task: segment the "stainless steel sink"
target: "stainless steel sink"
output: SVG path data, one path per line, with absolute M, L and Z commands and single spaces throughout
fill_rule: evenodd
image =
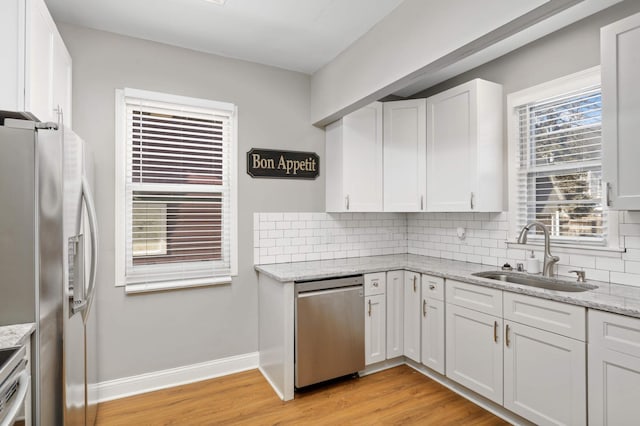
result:
M 479 277 L 517 284 L 546 289 L 551 290 L 570 292 L 581 292 L 591 290 L 598 288 L 597 286 L 591 284 L 579 283 L 574 283 L 567 281 L 539 276 L 528 275 L 521 273 L 498 271 L 488 271 L 484 272 L 473 273 L 472 275 Z

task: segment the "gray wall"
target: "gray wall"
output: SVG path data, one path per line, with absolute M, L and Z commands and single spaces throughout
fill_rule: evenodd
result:
M 475 78 L 480 78 L 502 84 L 504 89 L 506 109 L 506 95 L 544 82 L 595 66 L 600 64 L 600 28 L 608 24 L 640 11 L 640 0 L 627 0 L 553 33 L 492 61 L 416 94 L 411 98 L 423 98 L 451 88 Z
M 314 151 L 324 156 L 324 132 L 311 126 L 309 119 L 310 76 L 272 67 L 190 51 L 165 45 L 59 23 L 59 28 L 73 59 L 73 128 L 93 149 L 95 161 L 96 201 L 101 234 L 97 302 L 98 316 L 99 380 L 104 381 L 257 351 L 257 279 L 253 267 L 253 213 L 257 211 L 322 211 L 324 207 L 324 169 L 321 162 L 321 177 L 314 181 L 252 179 L 246 174 L 245 153 L 253 147 L 265 147 Z M 123 287 L 114 287 L 114 89 L 128 87 L 231 102 L 238 106 L 239 118 L 238 143 L 239 273 L 231 285 L 126 296 Z

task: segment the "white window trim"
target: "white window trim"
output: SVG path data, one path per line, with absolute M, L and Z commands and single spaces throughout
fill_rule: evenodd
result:
M 237 127 L 238 115 L 237 107 L 233 104 L 229 103 L 128 88 L 115 90 L 115 201 L 114 205 L 115 219 L 115 287 L 125 287 L 126 293 L 137 293 L 226 284 L 231 283 L 231 278 L 238 275 L 238 191 L 237 186 L 238 131 Z M 164 102 L 179 103 L 201 107 L 230 111 L 233 116 L 231 155 L 230 163 L 233 168 L 230 174 L 230 195 L 231 199 L 230 210 L 231 223 L 230 238 L 231 272 L 230 277 L 210 277 L 153 283 L 131 284 L 126 284 L 126 223 L 125 216 L 126 200 L 126 166 L 127 162 L 125 137 L 126 131 L 126 110 L 124 109 L 126 97 L 135 97 Z
M 601 83 L 600 65 L 553 80 L 507 95 L 507 102 L 508 170 L 509 204 L 509 240 L 516 240 L 520 231 L 517 214 L 518 208 L 517 184 L 518 176 L 517 158 L 519 138 L 519 125 L 517 107 L 521 105 L 556 96 L 560 94 L 575 91 Z M 606 246 L 596 246 L 593 250 L 610 251 L 620 251 L 620 245 L 618 228 L 619 224 L 619 215 L 609 209 L 607 220 L 608 225 Z M 571 247 L 579 248 L 578 242 L 564 246 L 570 249 Z M 530 245 L 542 245 L 542 241 L 538 244 L 529 240 Z M 562 244 L 555 245 L 560 248 Z

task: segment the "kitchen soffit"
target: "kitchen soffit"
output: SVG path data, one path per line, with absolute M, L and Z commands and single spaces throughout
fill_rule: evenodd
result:
M 44 0 L 57 23 L 62 22 L 159 42 L 195 50 L 279 67 L 311 74 L 331 60 L 401 4 L 404 0 L 267 0 L 226 0 L 223 5 L 203 0 Z

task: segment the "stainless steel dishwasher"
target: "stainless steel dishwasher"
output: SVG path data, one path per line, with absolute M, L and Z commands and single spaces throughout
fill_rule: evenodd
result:
M 363 275 L 317 281 L 295 282 L 295 386 L 299 388 L 331 379 L 355 373 L 364 369 L 365 363 L 364 334 L 364 306 Z

